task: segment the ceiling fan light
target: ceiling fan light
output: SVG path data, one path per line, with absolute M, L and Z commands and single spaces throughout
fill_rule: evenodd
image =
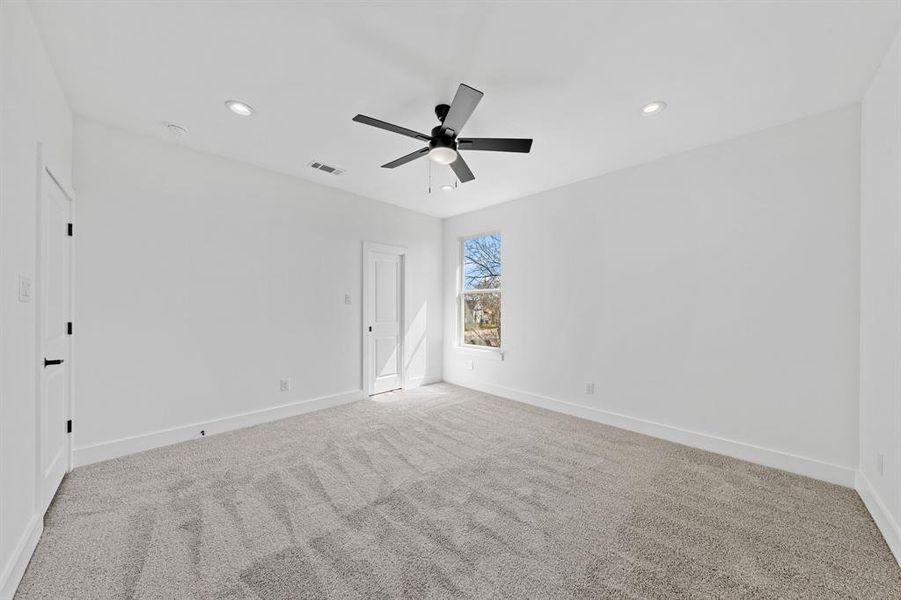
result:
M 434 162 L 439 164 L 448 165 L 454 162 L 457 157 L 457 152 L 452 148 L 441 146 L 435 146 L 429 152 L 429 158 Z

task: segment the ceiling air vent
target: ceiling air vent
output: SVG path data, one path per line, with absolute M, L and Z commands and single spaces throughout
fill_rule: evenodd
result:
M 346 170 L 329 165 L 320 162 L 314 161 L 307 164 L 312 168 L 334 175 L 338 175 L 342 174 Z

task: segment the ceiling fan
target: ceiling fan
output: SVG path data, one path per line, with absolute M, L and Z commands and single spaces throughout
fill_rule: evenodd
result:
M 354 116 L 353 121 L 365 124 L 427 142 L 427 146 L 383 165 L 381 167 L 392 169 L 426 155 L 435 163 L 449 165 L 461 182 L 465 183 L 475 178 L 459 151 L 489 151 L 529 153 L 533 139 L 513 138 L 458 138 L 460 132 L 484 94 L 476 89 L 461 83 L 451 104 L 439 104 L 434 108 L 440 124 L 431 130 L 431 136 L 360 114 Z

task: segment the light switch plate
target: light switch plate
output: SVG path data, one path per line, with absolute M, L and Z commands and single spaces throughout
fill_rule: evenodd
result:
M 18 282 L 18 298 L 19 302 L 27 303 L 32 301 L 32 278 L 23 275 L 19 275 Z

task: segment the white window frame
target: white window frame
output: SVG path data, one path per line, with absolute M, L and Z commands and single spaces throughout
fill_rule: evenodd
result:
M 465 254 L 464 249 L 466 241 L 477 238 L 496 235 L 501 237 L 501 259 L 502 283 L 503 281 L 503 234 L 499 231 L 495 230 L 459 237 L 458 250 L 457 304 L 458 320 L 456 330 L 458 349 L 476 353 L 485 353 L 502 358 L 504 345 L 503 334 L 503 326 L 501 326 L 502 336 L 500 342 L 500 347 L 496 347 L 466 344 L 464 334 L 465 318 L 464 309 L 465 311 L 464 295 L 498 293 L 501 299 L 501 324 L 503 324 L 504 312 L 504 305 L 503 282 L 500 288 L 477 290 L 465 290 L 464 267 Z

